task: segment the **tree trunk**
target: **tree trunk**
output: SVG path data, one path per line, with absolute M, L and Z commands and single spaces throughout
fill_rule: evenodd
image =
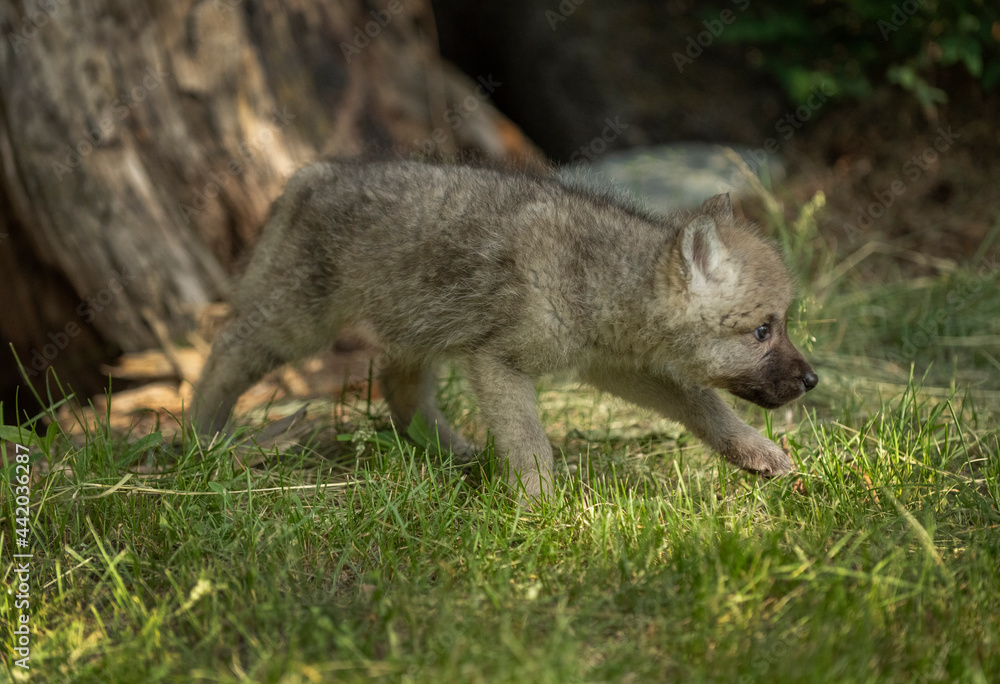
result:
M 268 208 L 292 170 L 325 155 L 350 156 L 375 150 L 419 150 L 448 155 L 462 149 L 537 163 L 541 156 L 487 101 L 488 89 L 470 81 L 438 58 L 430 0 L 393 0 L 385 2 L 297 0 L 38 0 L 0 4 L 0 266 L 4 273 L 4 309 L 0 317 L 0 336 L 12 343 L 36 388 L 50 365 L 83 396 L 101 390 L 105 382 L 96 369 L 116 353 L 159 346 L 157 328 L 176 338 L 189 329 L 198 308 L 222 295 L 236 261 L 254 241 Z M 0 398 L 9 399 L 20 378 L 11 354 L 0 354 Z

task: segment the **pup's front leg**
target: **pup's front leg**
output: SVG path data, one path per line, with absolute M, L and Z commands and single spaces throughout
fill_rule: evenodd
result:
M 495 454 L 507 456 L 507 482 L 516 488 L 522 487 L 527 497 L 550 496 L 553 491 L 552 475 L 553 461 L 552 449 L 538 416 L 533 378 L 514 369 L 493 356 L 482 354 L 469 360 L 469 375 L 483 415 L 493 435 Z
M 782 449 L 741 420 L 729 405 L 711 388 L 683 385 L 665 376 L 649 375 L 630 370 L 616 369 L 596 369 L 585 374 L 585 379 L 599 388 L 640 405 L 656 410 L 667 417 L 682 423 L 700 439 L 706 442 L 729 462 L 742 469 L 769 477 L 784 475 L 792 471 L 795 467 Z

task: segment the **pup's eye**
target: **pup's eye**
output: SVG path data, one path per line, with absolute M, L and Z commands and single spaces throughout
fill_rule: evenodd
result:
M 758 341 L 763 342 L 767 340 L 770 336 L 770 326 L 767 324 L 763 324 L 754 331 L 754 336 Z

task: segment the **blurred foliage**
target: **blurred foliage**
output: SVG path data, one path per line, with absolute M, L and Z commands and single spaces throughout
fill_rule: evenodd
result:
M 996 90 L 1000 82 L 1000 4 L 995 0 L 908 0 L 890 3 L 877 0 L 783 0 L 766 3 L 733 2 L 746 10 L 733 9 L 737 19 L 720 35 L 720 40 L 752 46 L 747 55 L 753 65 L 774 74 L 794 102 L 803 103 L 815 87 L 842 96 L 865 98 L 875 86 L 888 82 L 911 92 L 927 112 L 932 113 L 936 104 L 948 101 L 942 68 L 961 64 L 985 91 Z

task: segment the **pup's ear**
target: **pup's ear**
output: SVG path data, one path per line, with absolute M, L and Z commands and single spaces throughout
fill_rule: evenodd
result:
M 732 281 L 736 276 L 729 259 L 729 251 L 720 239 L 716 222 L 712 217 L 703 214 L 695 216 L 683 229 L 680 236 L 680 257 L 690 292 L 693 294 L 706 291 L 711 287 Z
M 728 192 L 716 195 L 706 200 L 701 207 L 700 212 L 713 217 L 716 221 L 722 223 L 734 221 L 734 215 L 731 200 Z

